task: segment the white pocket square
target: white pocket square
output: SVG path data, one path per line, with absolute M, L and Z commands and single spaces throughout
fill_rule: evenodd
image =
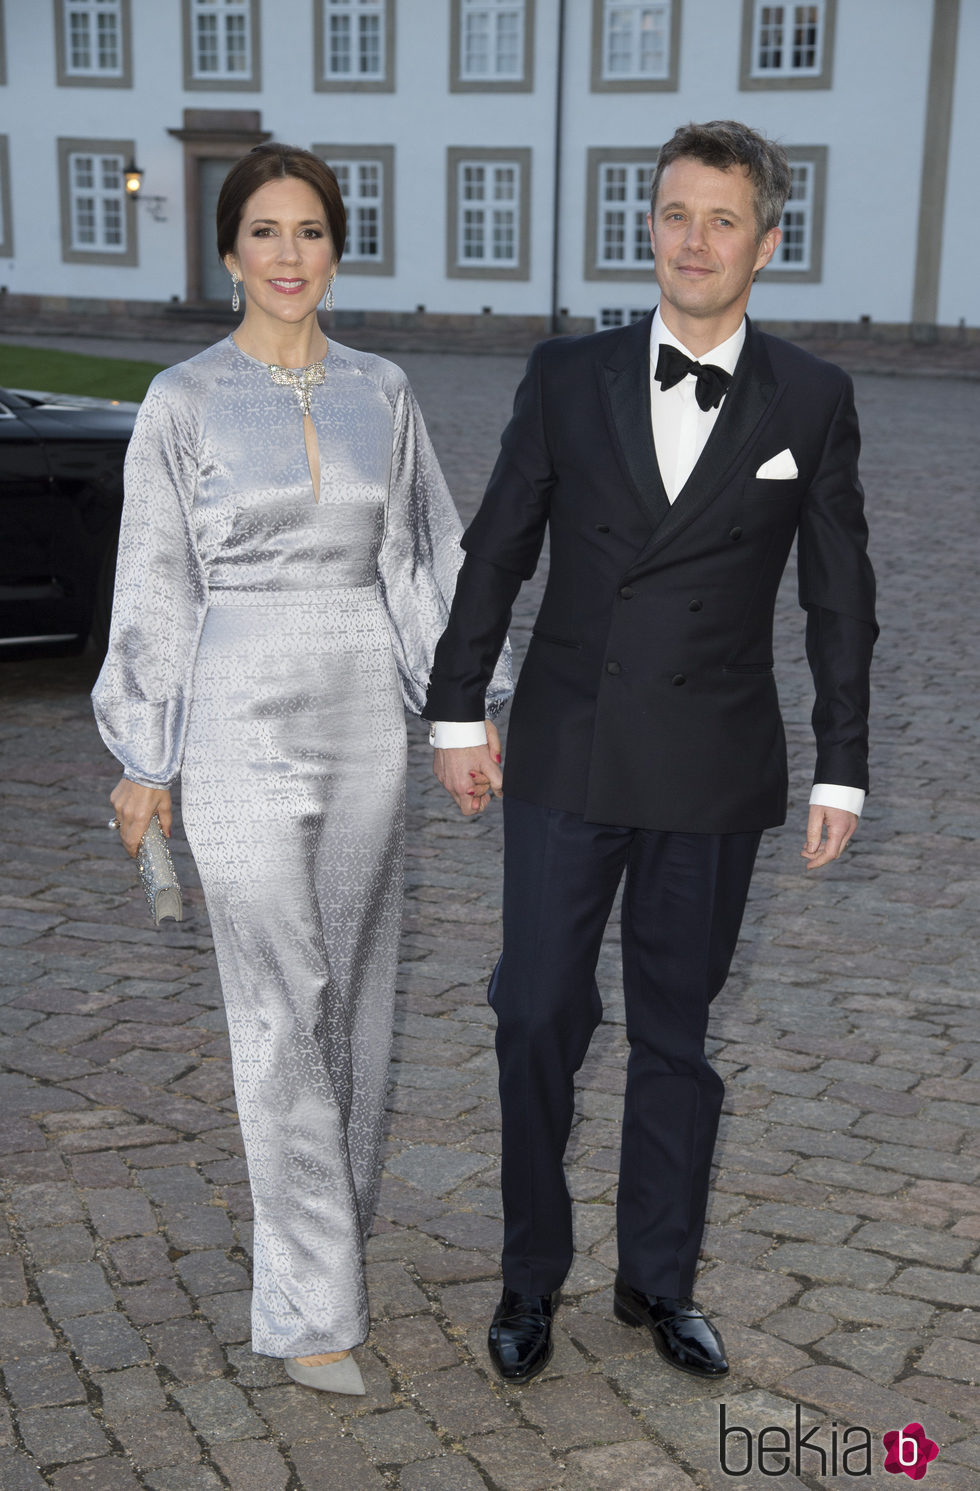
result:
M 756 473 L 756 479 L 788 480 L 798 477 L 798 469 L 790 450 L 786 448 L 765 462 Z

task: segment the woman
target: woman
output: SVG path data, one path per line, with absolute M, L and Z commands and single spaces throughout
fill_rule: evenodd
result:
M 132 855 L 153 813 L 170 833 L 170 783 L 181 774 L 183 823 L 205 888 L 228 1018 L 237 1099 L 254 1201 L 253 1350 L 284 1358 L 288 1375 L 309 1386 L 346 1393 L 365 1391 L 350 1350 L 369 1330 L 361 1252 L 376 1200 L 401 906 L 405 741 L 403 702 L 420 711 L 434 647 L 447 617 L 459 561 L 458 520 L 405 376 L 385 360 L 327 343 L 317 321 L 317 302 L 330 293 L 345 239 L 346 216 L 334 173 L 310 152 L 269 143 L 234 165 L 218 197 L 218 249 L 232 277 L 235 307 L 244 289 L 245 317 L 231 337 L 155 379 L 140 410 L 126 462 L 126 490 L 109 653 L 93 693 L 99 729 L 125 771 L 111 797 L 125 847 Z M 496 708 L 510 690 L 503 674 L 497 679 Z M 484 805 L 490 788 L 474 784 Z

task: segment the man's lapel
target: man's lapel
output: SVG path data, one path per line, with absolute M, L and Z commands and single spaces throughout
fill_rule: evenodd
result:
M 600 394 L 623 471 L 634 496 L 652 525 L 660 525 L 670 509 L 657 461 L 652 431 L 650 404 L 650 336 L 653 311 L 633 324 L 614 339 L 611 353 L 597 368 Z
M 727 394 L 706 445 L 690 476 L 637 562 L 642 562 L 685 528 L 708 507 L 724 486 L 730 472 L 776 399 L 779 389 L 764 342 L 746 317 L 746 338 Z

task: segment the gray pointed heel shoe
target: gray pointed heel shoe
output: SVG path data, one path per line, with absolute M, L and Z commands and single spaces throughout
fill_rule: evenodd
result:
M 287 1375 L 297 1383 L 314 1389 L 348 1395 L 365 1395 L 366 1391 L 359 1367 L 351 1354 L 336 1361 L 316 1366 L 304 1365 L 294 1358 L 285 1358 L 283 1364 Z

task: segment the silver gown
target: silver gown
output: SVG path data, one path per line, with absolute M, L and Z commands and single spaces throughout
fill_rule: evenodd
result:
M 406 704 L 417 713 L 423 704 L 434 647 L 445 624 L 461 557 L 457 516 L 404 373 L 380 358 L 332 344 L 311 407 L 321 457 L 321 495 L 315 504 L 297 395 L 229 339 L 156 377 L 140 410 L 129 452 L 110 647 L 92 697 L 102 738 L 133 780 L 166 787 L 180 774 L 184 826 L 204 885 L 230 1030 L 236 1095 L 254 1201 L 253 1350 L 281 1357 L 342 1350 L 361 1342 L 369 1330 L 361 1251 L 376 1199 L 402 895 Z M 496 674 L 489 708 L 498 708 L 510 690 L 506 662 Z

